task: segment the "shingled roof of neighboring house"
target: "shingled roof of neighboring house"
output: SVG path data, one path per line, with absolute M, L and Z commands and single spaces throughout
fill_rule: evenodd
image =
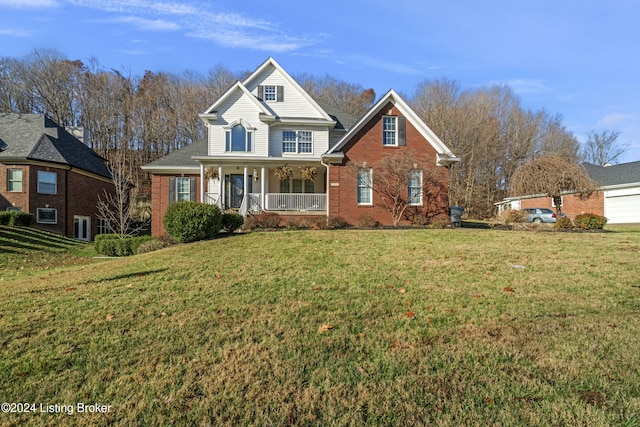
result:
M 195 168 L 199 166 L 192 158 L 192 156 L 207 156 L 208 149 L 207 144 L 207 139 L 203 138 L 172 152 L 171 153 L 143 166 L 143 169 L 152 169 L 156 167 L 176 167 L 180 168 L 185 167 L 190 167 Z
M 57 125 L 54 121 L 42 114 L 26 114 L 4 113 L 0 115 L 0 162 L 39 161 L 66 165 L 111 179 L 111 174 L 104 159 L 65 129 Z
M 604 187 L 609 186 L 621 185 L 635 183 L 640 183 L 640 161 L 606 166 L 599 166 L 588 163 L 582 163 L 591 178 L 599 183 Z

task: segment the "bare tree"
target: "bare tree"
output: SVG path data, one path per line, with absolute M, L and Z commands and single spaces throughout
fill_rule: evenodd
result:
M 348 83 L 327 75 L 323 79 L 305 74 L 301 74 L 295 78 L 303 88 L 310 96 L 316 100 L 325 102 L 343 111 L 351 114 L 356 117 L 360 117 L 370 109 L 375 100 L 375 91 L 372 89 L 364 89 L 361 85 Z
M 372 179 L 364 182 L 380 199 L 384 207 L 391 215 L 393 226 L 397 226 L 400 221 L 407 216 L 407 210 L 413 205 L 420 201 L 425 207 L 421 213 L 427 216 L 431 213 L 430 202 L 435 202 L 442 193 L 441 188 L 442 179 L 438 175 L 438 171 L 436 166 L 429 167 L 415 155 L 407 152 L 403 152 L 400 154 L 384 157 L 372 165 Z M 353 175 L 358 179 L 358 172 L 362 169 L 361 165 L 350 161 L 347 166 Z M 421 214 L 415 211 L 411 213 L 412 217 Z
M 560 157 L 548 156 L 537 158 L 527 161 L 519 166 L 514 173 L 510 182 L 511 194 L 515 196 L 532 195 L 544 195 L 552 198 L 554 202 L 558 216 L 561 214 L 561 197 L 564 192 L 576 193 L 584 198 L 589 198 L 599 185 L 590 178 L 583 166 L 576 163 L 572 163 Z
M 103 195 L 99 195 L 97 206 L 99 218 L 106 221 L 111 230 L 123 238 L 127 236 L 136 235 L 147 228 L 147 223 L 143 221 L 138 223 L 134 222 L 136 210 L 137 188 L 135 184 L 138 174 L 134 172 L 131 164 L 127 161 L 127 157 L 124 150 L 120 150 L 118 154 L 114 156 L 110 164 L 114 189 L 113 193 L 104 190 Z
M 605 130 L 600 132 L 593 131 L 588 133 L 583 149 L 583 154 L 585 161 L 600 166 L 604 166 L 608 164 L 616 163 L 622 154 L 628 150 L 629 144 L 620 145 L 616 142 L 621 132 L 617 131 Z

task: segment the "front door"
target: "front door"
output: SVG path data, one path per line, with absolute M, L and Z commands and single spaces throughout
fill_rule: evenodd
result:
M 237 209 L 241 206 L 244 196 L 244 174 L 232 174 L 227 176 L 228 182 L 228 186 L 229 192 L 227 200 L 229 201 L 229 207 Z M 251 187 L 252 181 L 250 175 L 248 178 L 248 191 L 251 192 Z
M 90 228 L 91 218 L 87 216 L 74 216 L 74 238 L 81 240 L 89 241 L 91 237 L 90 232 Z

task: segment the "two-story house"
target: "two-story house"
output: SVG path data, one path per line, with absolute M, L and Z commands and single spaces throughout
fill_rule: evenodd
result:
M 114 187 L 110 172 L 104 159 L 82 142 L 84 131 L 80 128 L 66 129 L 57 125 L 54 121 L 42 114 L 21 114 L 7 113 L 0 115 L 0 210 L 11 210 L 29 212 L 35 217 L 35 227 L 82 240 L 91 240 L 96 233 L 107 232 L 106 224 L 99 218 L 97 210 L 98 197 L 106 191 L 113 193 Z
M 216 204 L 223 209 L 237 209 L 243 215 L 251 211 L 273 211 L 285 215 L 310 215 L 339 216 L 352 223 L 366 213 L 375 217 L 382 223 L 389 223 L 389 217 L 373 193 L 365 200 L 355 175 L 349 172 L 348 161 L 372 165 L 376 159 L 405 150 L 439 168 L 438 176 L 445 188 L 448 178 L 448 165 L 459 160 L 392 89 L 380 99 L 364 117 L 358 119 L 314 100 L 300 86 L 273 58 L 269 58 L 244 80 L 234 84 L 200 116 L 207 128 L 207 137 L 142 167 L 152 173 L 152 235 L 164 235 L 162 219 L 169 204 L 178 200 L 194 200 Z M 440 210 L 446 212 L 448 204 L 446 193 L 438 201 Z

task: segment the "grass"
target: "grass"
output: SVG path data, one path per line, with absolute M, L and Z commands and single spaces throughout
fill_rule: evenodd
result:
M 0 414 L 0 424 L 9 425 L 418 425 L 640 425 L 639 276 L 640 234 L 636 228 L 610 233 L 570 233 L 524 232 L 472 229 L 445 230 L 315 231 L 256 233 L 174 247 L 134 257 L 77 265 L 38 270 L 6 280 L 0 290 L 0 387 L 4 401 L 52 404 L 102 403 L 112 406 L 108 414 Z

